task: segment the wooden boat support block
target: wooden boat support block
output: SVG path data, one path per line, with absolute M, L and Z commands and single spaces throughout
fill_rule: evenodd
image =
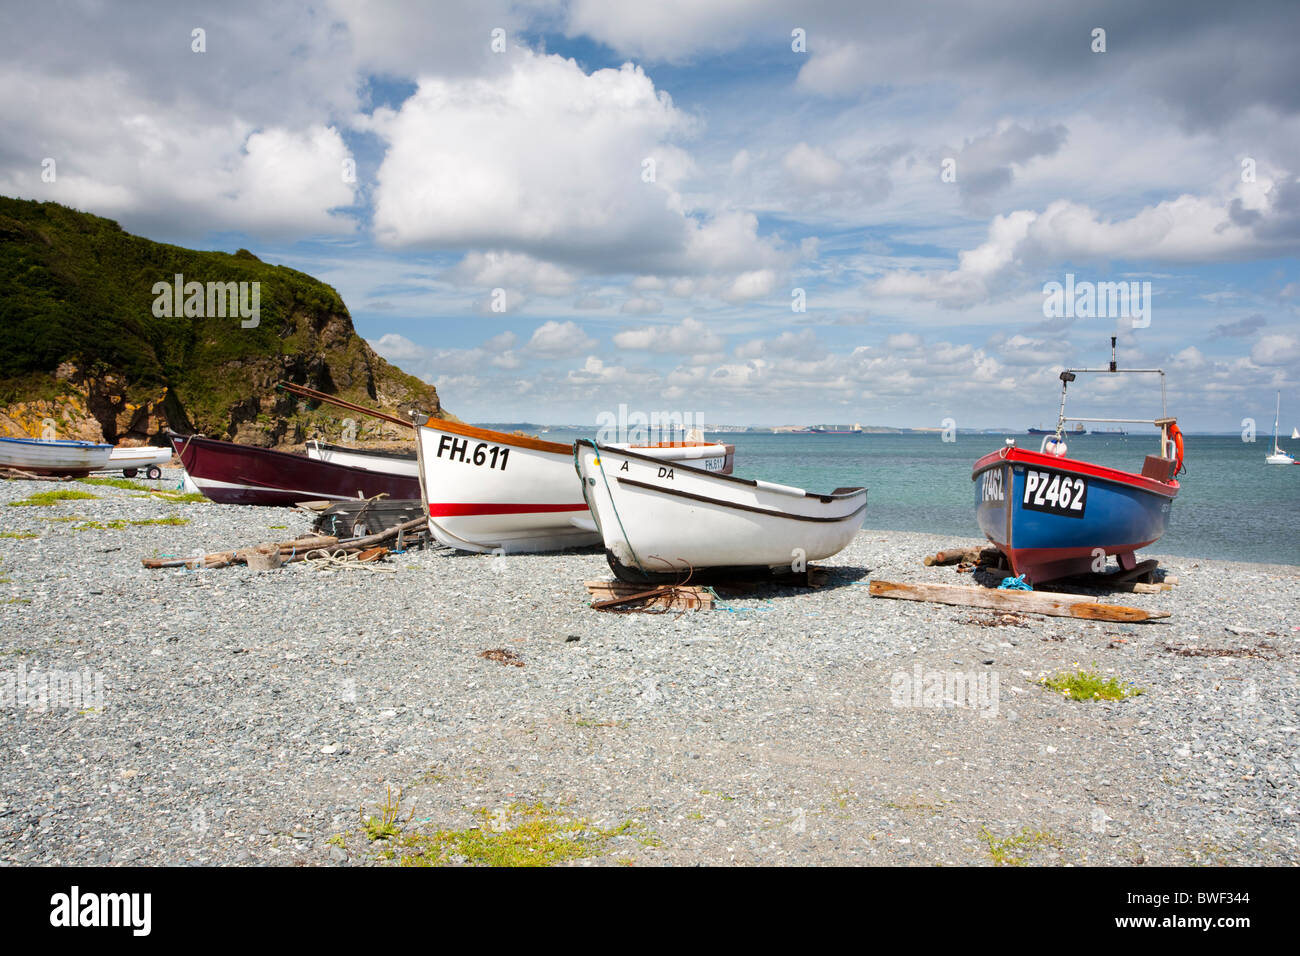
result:
M 265 543 L 253 548 L 240 550 L 236 554 L 237 559 L 241 558 L 250 569 L 259 571 L 276 569 L 282 566 L 283 560 L 279 547 L 273 544 Z
M 1036 591 L 1016 591 L 954 585 L 894 582 L 875 580 L 870 582 L 869 591 L 872 597 L 900 599 L 1039 614 L 1048 616 L 1069 617 L 1120 622 L 1140 622 L 1169 617 L 1169 612 L 1149 612 L 1142 609 L 1101 603 L 1093 597 Z
M 590 606 L 598 610 L 625 610 L 637 607 L 661 607 L 668 610 L 711 610 L 714 605 L 714 596 L 707 588 L 696 586 L 665 586 L 653 588 L 617 581 L 602 580 L 583 582 L 593 600 Z

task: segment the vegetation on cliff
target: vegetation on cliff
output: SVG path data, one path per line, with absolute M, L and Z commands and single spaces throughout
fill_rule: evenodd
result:
M 329 406 L 314 408 L 273 388 L 282 379 L 404 416 L 410 407 L 442 415 L 436 389 L 384 361 L 357 335 L 346 307 L 335 289 L 297 270 L 267 264 L 245 250 L 231 253 L 192 250 L 127 234 L 116 222 L 59 205 L 0 197 L 0 392 L 0 433 L 24 430 L 37 436 L 52 419 L 58 436 L 118 440 L 155 437 L 166 427 L 265 445 L 299 442 L 314 434 L 333 439 L 345 435 L 344 415 Z M 261 283 L 256 325 L 238 316 L 185 316 L 179 302 L 171 315 L 158 315 L 156 284 L 173 283 L 179 274 L 185 283 Z M 357 418 L 356 434 L 359 439 L 397 437 L 394 426 Z

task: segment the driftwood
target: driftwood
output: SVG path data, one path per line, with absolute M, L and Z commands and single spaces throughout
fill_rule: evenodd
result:
M 427 519 L 421 517 L 378 533 L 359 538 L 340 540 L 332 536 L 313 535 L 276 544 L 268 543 L 256 547 L 184 557 L 154 558 L 142 559 L 143 567 L 151 569 L 159 569 L 176 567 L 214 569 L 242 563 L 261 569 L 302 561 L 308 553 L 319 551 L 349 554 L 360 552 L 375 552 L 363 560 L 374 560 L 382 556 L 376 545 L 426 525 Z
M 997 549 L 980 546 L 973 547 L 958 547 L 939 551 L 932 555 L 926 555 L 922 561 L 925 566 L 940 566 L 958 564 L 995 564 L 1000 558 L 1000 553 Z
M 1170 617 L 1169 612 L 1150 612 L 1137 608 L 1100 603 L 1096 597 L 1036 591 L 1016 591 L 954 585 L 877 581 L 870 581 L 869 589 L 872 597 L 920 601 L 1056 616 L 1120 622 L 1138 622 Z
M 597 610 L 628 610 L 654 607 L 669 610 L 707 610 L 712 608 L 714 603 L 713 594 L 705 587 L 686 585 L 666 585 L 647 589 L 643 586 L 617 581 L 605 581 L 592 580 L 583 583 L 594 600 L 589 606 Z
M 63 476 L 41 475 L 10 467 L 0 468 L 0 478 L 16 480 L 66 482 L 76 480 L 70 476 Z

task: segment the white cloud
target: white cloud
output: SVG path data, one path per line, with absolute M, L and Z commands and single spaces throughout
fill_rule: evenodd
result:
M 627 314 L 656 314 L 662 310 L 662 301 L 652 297 L 637 296 L 623 301 L 620 311 Z
M 845 172 L 843 164 L 819 148 L 800 142 L 785 155 L 782 165 L 784 169 L 797 184 L 803 187 L 817 189 L 832 187 L 839 183 Z
M 1251 360 L 1259 366 L 1283 366 L 1290 365 L 1300 360 L 1300 336 L 1289 333 L 1276 333 L 1262 336 L 1255 344 L 1250 353 Z
M 545 358 L 559 358 L 573 355 L 592 349 L 596 343 L 573 321 L 559 322 L 553 320 L 546 322 L 535 330 L 526 348 L 529 352 Z
M 566 296 L 572 294 L 576 277 L 570 272 L 552 263 L 542 261 L 521 253 L 491 251 L 487 252 L 471 251 L 452 269 L 446 274 L 446 278 L 461 285 L 470 285 L 488 288 L 521 288 L 542 296 Z
M 1127 219 L 1110 220 L 1086 205 L 1067 200 L 1054 201 L 1040 213 L 1025 209 L 992 218 L 985 243 L 959 253 L 957 269 L 948 271 L 890 270 L 869 285 L 877 295 L 925 299 L 963 308 L 1013 291 L 1028 271 L 1034 271 L 1033 279 L 1041 284 L 1066 261 L 1101 263 L 1118 260 L 1138 260 L 1166 263 L 1196 263 L 1290 254 L 1300 246 L 1300 238 L 1288 234 L 1289 212 L 1280 200 L 1284 191 L 1270 182 L 1236 185 L 1227 196 L 1217 199 L 1185 195 L 1144 208 Z
M 659 353 L 695 354 L 720 352 L 723 346 L 723 339 L 711 331 L 700 321 L 688 316 L 677 326 L 652 326 L 618 332 L 612 340 L 619 349 L 648 351 Z
M 736 277 L 722 297 L 727 301 L 735 303 L 743 302 L 763 297 L 769 295 L 775 286 L 776 278 L 775 271 L 768 269 L 763 269 L 743 273 Z
M 587 74 L 572 60 L 524 51 L 501 56 L 497 73 L 478 78 L 421 77 L 417 91 L 397 111 L 377 110 L 372 127 L 388 143 L 375 194 L 375 231 L 388 246 L 486 246 L 558 257 L 565 255 L 626 261 L 633 257 L 679 249 L 686 234 L 686 219 L 674 205 L 671 170 L 687 161 L 668 140 L 689 130 L 689 121 L 639 68 L 603 69 Z M 649 156 L 657 159 L 657 180 L 642 181 L 642 161 Z

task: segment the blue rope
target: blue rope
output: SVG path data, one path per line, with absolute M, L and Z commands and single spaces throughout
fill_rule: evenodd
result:
M 1025 581 L 1025 574 L 1014 577 L 1005 577 L 998 587 L 999 590 L 1033 591 L 1032 585 Z

